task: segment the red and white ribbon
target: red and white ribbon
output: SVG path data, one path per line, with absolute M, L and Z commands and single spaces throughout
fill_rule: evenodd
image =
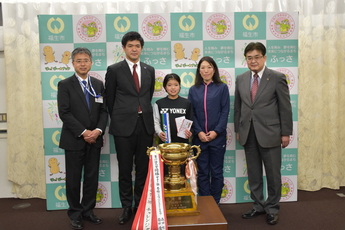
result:
M 186 171 L 185 169 L 186 178 L 190 180 L 190 182 L 191 188 L 195 196 L 195 201 L 197 204 L 197 183 L 196 178 L 197 172 L 196 167 L 194 161 L 189 158 L 188 157 L 188 161 L 186 165 Z
M 137 212 L 133 222 L 131 230 L 168 230 L 168 226 L 165 206 L 164 191 L 164 180 L 163 163 L 161 159 L 161 155 L 159 150 L 155 150 L 150 152 L 149 168 L 147 176 L 145 185 L 141 199 Z

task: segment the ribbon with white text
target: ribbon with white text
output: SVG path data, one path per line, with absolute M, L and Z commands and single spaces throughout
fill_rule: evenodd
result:
M 161 154 L 159 150 L 155 150 L 150 153 L 149 167 L 145 185 L 140 202 L 138 209 L 133 222 L 131 230 L 167 230 L 168 228 L 165 205 L 164 192 L 164 180 L 163 163 L 161 159 Z

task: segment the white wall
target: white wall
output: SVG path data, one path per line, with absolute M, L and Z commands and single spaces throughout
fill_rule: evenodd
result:
M 15 197 L 15 194 L 11 193 L 12 185 L 12 183 L 7 180 L 7 134 L 0 134 L 0 198 L 11 197 Z M 5 67 L 4 52 L 1 51 L 0 54 L 0 113 L 5 113 L 7 112 L 6 107 L 6 88 Z M 2 130 L 6 130 L 7 128 L 7 123 L 5 122 L 0 122 L 0 129 Z

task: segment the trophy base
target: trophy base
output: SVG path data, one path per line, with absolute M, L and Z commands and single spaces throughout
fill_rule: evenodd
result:
M 201 213 L 200 212 L 197 208 L 197 206 L 194 193 L 193 193 L 189 183 L 186 183 L 186 188 L 184 189 L 172 191 L 165 191 L 165 195 L 166 211 L 167 216 L 187 216 L 198 215 Z

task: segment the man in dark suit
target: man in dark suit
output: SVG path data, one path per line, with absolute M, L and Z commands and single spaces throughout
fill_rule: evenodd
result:
M 289 91 L 285 75 L 281 73 L 265 67 L 266 57 L 266 48 L 261 42 L 253 42 L 248 44 L 244 51 L 244 55 L 247 61 L 249 71 L 239 75 L 236 80 L 235 94 L 234 119 L 235 130 L 239 143 L 244 147 L 248 171 L 248 180 L 251 193 L 251 197 L 254 201 L 253 208 L 241 216 L 244 218 L 249 219 L 265 213 L 267 214 L 266 219 L 267 223 L 273 225 L 278 222 L 278 214 L 280 206 L 279 202 L 281 197 L 281 148 L 285 148 L 289 143 L 289 137 L 292 133 L 293 126 L 291 105 L 290 100 Z M 264 201 L 263 188 L 263 177 L 262 162 L 264 165 L 266 174 L 268 190 L 268 197 Z
M 58 104 L 59 116 L 63 123 L 61 134 L 59 147 L 65 150 L 66 178 L 66 193 L 69 206 L 68 215 L 71 221 L 71 227 L 74 229 L 83 229 L 82 218 L 95 224 L 99 224 L 103 221 L 93 213 L 96 202 L 96 195 L 98 186 L 99 164 L 101 147 L 103 146 L 103 140 L 102 135 L 106 127 L 108 115 L 105 104 L 103 100 L 104 87 L 102 81 L 88 76 L 88 73 L 92 65 L 92 59 L 91 52 L 86 48 L 78 47 L 72 53 L 72 61 L 75 71 L 74 75 L 58 83 Z M 84 170 L 83 193 L 81 202 L 80 199 L 82 171 Z
M 123 209 L 123 211 L 119 218 L 119 224 L 125 224 L 136 211 L 140 200 L 145 182 L 148 169 L 148 157 L 146 153 L 148 147 L 152 146 L 154 129 L 153 112 L 151 101 L 154 92 L 155 74 L 154 68 L 140 61 L 140 56 L 144 45 L 144 41 L 140 34 L 136 32 L 129 32 L 122 37 L 122 46 L 126 56 L 125 60 L 109 66 L 106 75 L 106 89 L 107 105 L 111 119 L 109 131 L 114 137 L 119 170 L 119 184 L 120 198 Z M 132 177 L 133 161 L 135 166 L 134 200 L 133 198 Z M 132 211 L 133 201 L 135 206 Z

